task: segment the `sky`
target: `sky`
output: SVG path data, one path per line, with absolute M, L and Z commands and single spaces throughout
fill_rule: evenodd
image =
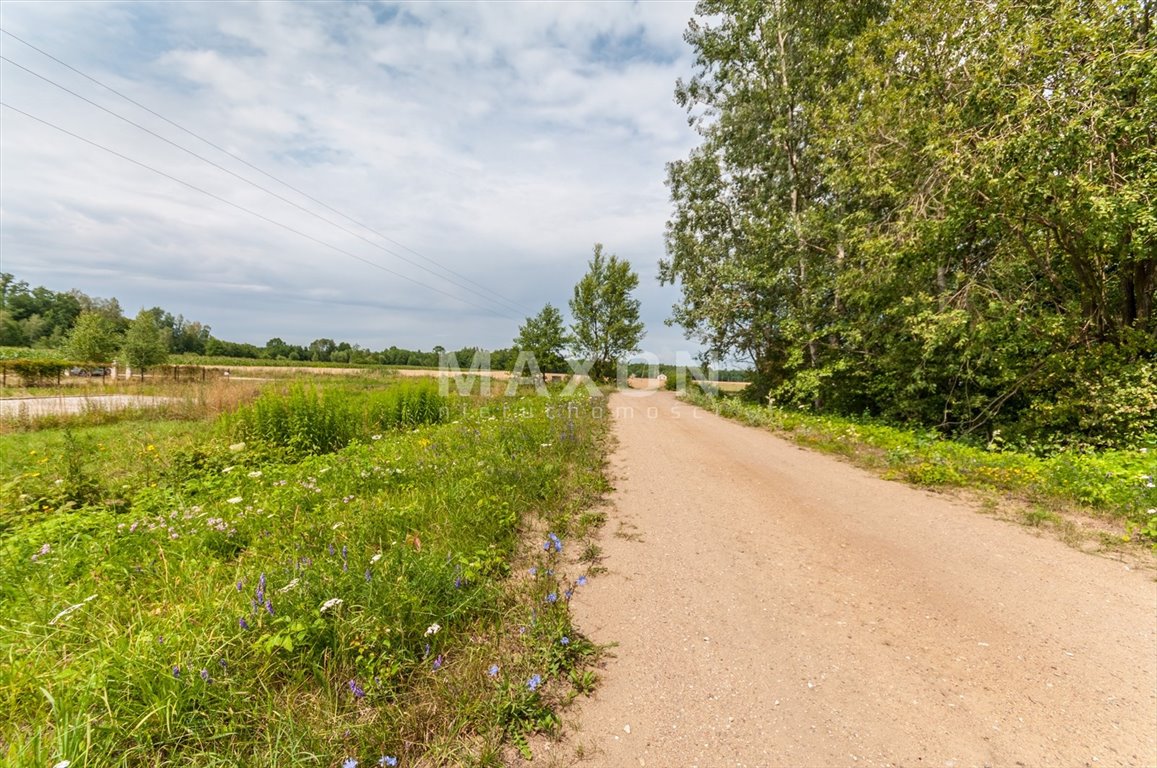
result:
M 326 337 L 376 350 L 393 345 L 413 349 L 510 346 L 520 324 L 549 302 L 564 310 L 598 241 L 638 272 L 645 351 L 666 361 L 699 348 L 665 323 L 679 288 L 659 285 L 657 275 L 670 208 L 664 164 L 685 157 L 698 140 L 673 98 L 676 80 L 693 74 L 692 51 L 681 38 L 695 7 L 690 0 L 629 2 L 225 3 L 53 3 L 4 1 L 0 10 L 0 94 L 0 196 L 0 269 L 32 285 L 118 298 L 127 316 L 152 305 L 209 325 L 218 338 L 261 345 L 274 336 L 299 344 Z M 86 75 L 130 98 L 140 107 L 91 81 Z

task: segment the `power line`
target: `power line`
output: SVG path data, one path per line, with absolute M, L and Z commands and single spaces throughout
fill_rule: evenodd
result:
M 0 28 L 0 32 L 16 40 L 24 45 L 116 95 L 143 110 L 261 174 L 348 221 L 401 248 L 444 271 L 458 277 L 521 311 L 528 311 L 517 303 L 490 288 L 475 281 L 365 224 L 285 181 L 275 176 L 195 132 L 174 121 L 53 55 L 5 29 Z M 382 248 L 387 252 L 404 259 L 398 253 Z
M 193 184 L 75 133 L 0 100 L 0 107 L 4 107 L 62 133 L 194 190 L 209 197 L 320 245 L 412 283 L 488 313 L 513 318 L 508 314 L 500 313 L 491 308 L 476 304 L 454 294 L 422 282 L 308 234 L 206 190 Z
M 455 280 L 438 274 L 418 263 L 399 254 L 328 218 L 213 161 L 124 116 L 1 54 L 0 59 L 96 108 L 170 145 L 177 149 L 222 171 L 237 179 L 282 201 L 370 245 L 436 277 L 452 284 L 487 301 L 498 302 Z M 510 302 L 506 302 L 509 306 L 505 308 L 523 311 L 521 307 Z

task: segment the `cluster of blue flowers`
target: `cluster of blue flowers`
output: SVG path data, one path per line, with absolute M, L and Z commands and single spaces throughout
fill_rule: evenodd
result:
M 377 761 L 377 765 L 387 768 L 395 768 L 398 764 L 397 758 L 393 756 L 383 755 Z M 354 758 L 346 758 L 342 763 L 342 768 L 357 768 L 359 762 Z

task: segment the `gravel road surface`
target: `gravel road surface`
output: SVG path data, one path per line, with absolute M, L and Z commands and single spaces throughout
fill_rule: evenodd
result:
M 965 503 L 895 483 L 680 403 L 670 393 L 619 393 L 610 400 L 618 444 L 611 463 L 616 489 L 601 540 L 608 572 L 593 579 L 574 598 L 576 624 L 596 643 L 613 643 L 595 695 L 570 711 L 569 735 L 560 743 L 537 745 L 539 765 L 671 766 L 1058 766 L 1157 766 L 1157 583 L 1152 572 L 1081 552 L 1024 528 L 984 516 Z
M 130 395 L 100 395 L 96 396 L 58 396 L 0 399 L 0 418 L 31 417 L 83 413 L 89 410 L 117 410 L 127 408 L 139 408 L 156 406 L 174 400 L 166 397 Z

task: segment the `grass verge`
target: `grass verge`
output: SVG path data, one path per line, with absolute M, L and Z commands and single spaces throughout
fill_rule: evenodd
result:
M 245 416 L 214 422 L 130 423 L 9 435 L 0 462 L 0 660 L 0 763 L 16 766 L 88 766 L 224 765 L 502 765 L 510 745 L 526 751 L 526 734 L 557 727 L 556 708 L 593 682 L 582 667 L 595 651 L 570 625 L 568 601 L 587 575 L 566 558 L 581 552 L 593 517 L 580 513 L 606 491 L 602 473 L 604 426 L 583 400 L 553 397 L 489 402 L 469 397 L 444 401 L 438 423 L 402 418 L 383 397 L 350 419 L 352 432 L 333 445 L 242 432 Z M 320 404 L 306 395 L 285 394 L 287 422 Z M 253 423 L 271 424 L 277 410 L 267 401 Z M 362 417 L 382 413 L 385 424 Z
M 1057 520 L 1067 506 L 1119 525 L 1119 542 L 1137 541 L 1157 545 L 1157 449 L 1092 453 L 1065 452 L 1044 458 L 1012 451 L 986 450 L 942 438 L 933 432 L 917 432 L 871 422 L 831 416 L 821 416 L 760 406 L 725 397 L 711 397 L 690 391 L 682 396 L 690 403 L 747 424 L 769 429 L 802 445 L 846 457 L 858 465 L 912 484 L 935 488 L 963 488 L 1006 493 L 1036 506 L 1027 513 L 1026 521 L 1038 524 Z

